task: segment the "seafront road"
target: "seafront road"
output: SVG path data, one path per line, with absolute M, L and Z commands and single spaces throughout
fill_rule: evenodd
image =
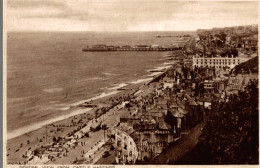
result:
M 57 157 L 52 161 L 50 160 L 46 163 L 46 159 L 41 161 L 45 161 L 45 164 L 53 165 L 54 164 L 65 164 L 69 165 L 76 161 L 77 160 L 88 160 L 90 159 L 85 157 L 89 157 L 89 153 L 93 154 L 92 159 L 94 160 L 89 164 L 93 164 L 99 160 L 105 150 L 100 147 L 105 143 L 104 138 L 104 132 L 102 129 L 98 131 L 93 132 L 89 130 L 92 124 L 93 124 L 95 120 L 102 123 L 102 124 L 106 124 L 108 129 L 113 129 L 113 128 L 117 123 L 117 112 L 120 108 L 124 102 L 121 102 L 123 103 L 111 109 L 107 112 L 96 119 L 94 119 L 88 122 L 87 126 L 86 126 L 77 132 L 71 137 L 76 141 L 78 142 L 78 145 L 72 148 L 71 147 L 68 149 L 67 156 Z M 89 137 L 87 137 L 83 136 L 83 133 L 87 133 L 85 132 L 89 132 Z M 81 147 L 81 143 L 86 144 L 82 146 Z M 87 164 L 87 161 L 82 163 Z M 108 140 L 107 136 L 106 138 L 106 142 Z M 78 135 L 78 138 L 74 138 L 77 137 Z M 39 162 L 38 158 L 37 161 Z M 68 147 L 67 144 L 66 147 Z

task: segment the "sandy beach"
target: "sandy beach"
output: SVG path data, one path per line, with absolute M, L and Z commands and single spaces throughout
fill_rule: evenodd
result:
M 91 122 L 95 117 L 95 113 L 96 109 L 103 107 L 108 107 L 112 105 L 112 101 L 117 99 L 128 94 L 144 83 L 139 83 L 128 87 L 128 89 L 122 92 L 118 92 L 118 93 L 101 98 L 93 100 L 92 104 L 98 104 L 98 107 L 93 109 L 87 108 L 81 108 L 80 113 L 82 113 L 77 115 L 71 114 L 72 116 L 68 117 L 68 119 L 65 115 L 65 118 L 47 125 L 42 126 L 36 130 L 30 132 L 14 138 L 9 139 L 7 143 L 7 153 L 8 163 L 12 164 L 16 161 L 16 164 L 21 163 L 25 163 L 26 159 L 21 157 L 28 149 L 32 149 L 38 147 L 42 145 L 47 145 L 53 142 L 53 137 L 65 137 L 71 132 L 76 129 L 84 123 Z M 46 130 L 48 135 L 46 139 Z M 75 122 L 70 122 L 73 120 Z M 79 119 L 81 122 L 79 123 Z

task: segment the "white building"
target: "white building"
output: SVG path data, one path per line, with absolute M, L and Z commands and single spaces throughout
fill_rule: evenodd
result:
M 136 161 L 138 157 L 138 150 L 135 141 L 131 135 L 135 132 L 132 127 L 130 127 L 121 124 L 121 126 L 117 127 L 115 127 L 115 141 L 116 151 L 116 155 L 115 159 L 117 164 L 135 164 Z
M 244 58 L 236 57 L 237 58 L 220 57 L 207 58 L 201 57 L 193 57 L 193 69 L 195 66 L 200 67 L 210 67 L 221 68 L 225 67 L 232 68 L 248 60 L 248 58 Z

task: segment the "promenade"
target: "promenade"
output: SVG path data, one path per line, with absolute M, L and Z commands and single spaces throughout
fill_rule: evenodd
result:
M 99 160 L 102 156 L 102 155 L 105 151 L 106 150 L 102 147 L 109 139 L 107 135 L 109 131 L 107 130 L 111 130 L 117 123 L 115 119 L 117 115 L 116 111 L 122 107 L 123 101 L 122 103 L 109 110 L 109 111 L 95 119 L 91 120 L 85 127 L 81 129 L 72 136 L 71 135 L 72 140 L 63 146 L 68 149 L 68 151 L 64 157 L 58 157 L 53 160 L 46 160 L 45 158 L 40 161 L 51 165 L 54 164 L 72 164 L 76 162 L 81 162 L 85 164 L 93 164 Z M 105 131 L 105 136 L 107 137 L 104 137 L 104 130 L 100 129 L 99 131 L 91 131 L 91 127 L 97 123 L 102 123 L 102 125 L 106 125 L 108 127 Z M 71 147 L 71 144 L 75 143 L 76 141 L 78 145 L 74 147 Z M 84 137 L 85 133 L 89 133 L 89 137 Z M 39 159 L 37 159 L 37 163 L 39 163 Z

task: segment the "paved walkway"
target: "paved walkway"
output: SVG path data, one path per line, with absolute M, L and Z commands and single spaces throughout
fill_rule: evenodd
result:
M 72 148 L 68 149 L 68 144 L 72 142 L 68 142 L 64 145 L 68 150 L 67 156 L 60 157 L 56 157 L 54 161 L 46 160 L 36 160 L 39 161 L 45 162 L 40 164 L 43 164 L 47 162 L 49 162 L 46 164 L 65 164 L 69 165 L 73 163 L 76 160 L 82 160 L 87 159 L 89 158 L 89 154 L 94 154 L 94 159 L 92 163 L 89 164 L 92 164 L 98 161 L 102 155 L 104 151 L 101 147 L 105 142 L 104 141 L 104 131 L 102 130 L 97 131 L 93 132 L 90 132 L 90 129 L 91 125 L 95 122 L 89 121 L 87 125 L 79 131 L 72 136 L 71 137 L 73 142 L 77 141 L 79 144 L 84 141 L 86 145 L 80 146 L 82 145 L 77 145 L 75 148 Z M 117 110 L 122 107 L 123 103 L 117 106 L 116 106 L 108 111 L 108 112 L 93 120 L 97 120 L 97 121 L 107 125 L 107 127 L 111 129 L 112 128 L 117 124 L 116 119 L 115 119 L 117 115 Z M 84 137 L 83 135 L 87 132 L 89 132 L 89 137 Z M 75 134 L 79 139 L 74 139 Z M 83 151 L 84 149 L 84 154 L 79 151 Z

